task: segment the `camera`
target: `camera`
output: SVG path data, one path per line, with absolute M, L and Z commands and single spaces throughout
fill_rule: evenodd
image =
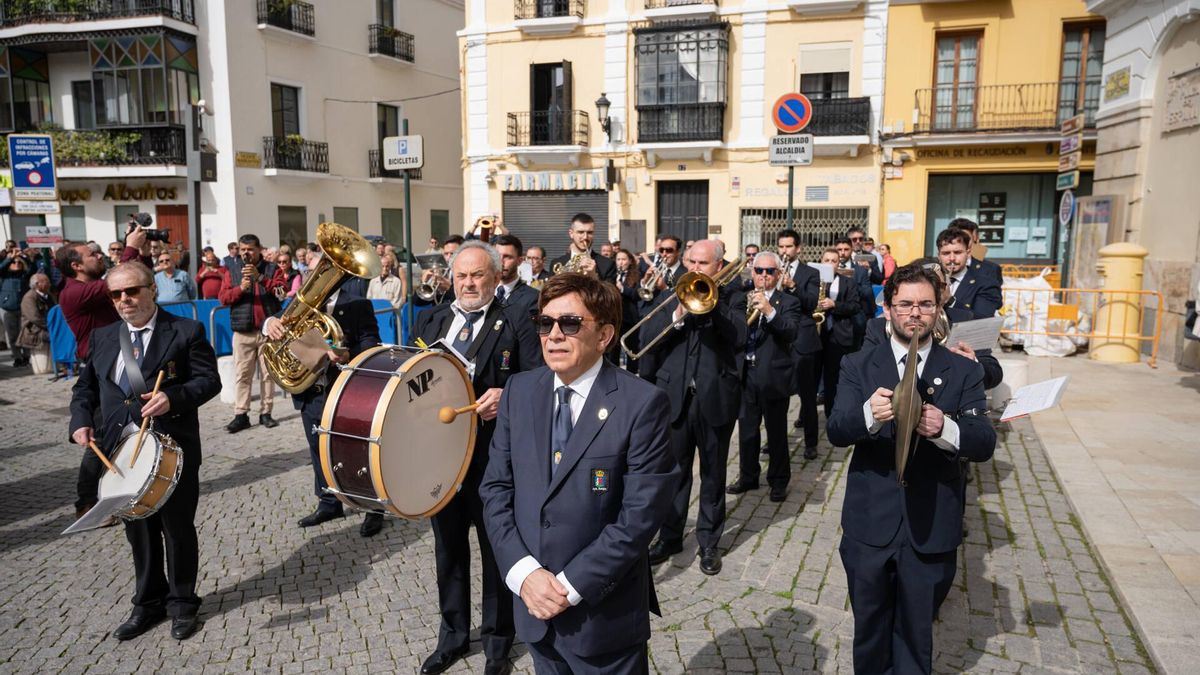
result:
M 163 230 L 151 229 L 149 230 L 144 230 L 144 232 L 148 241 L 159 241 L 165 243 L 169 243 L 170 230 Z
M 144 230 L 147 241 L 156 241 L 168 243 L 170 234 L 169 230 L 162 230 L 150 229 L 153 225 L 153 220 L 150 214 L 144 212 L 128 214 L 129 221 L 126 234 L 127 235 L 134 230 L 136 226 L 141 226 Z

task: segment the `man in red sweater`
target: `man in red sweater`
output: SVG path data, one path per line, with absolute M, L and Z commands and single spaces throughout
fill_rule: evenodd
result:
M 104 251 L 93 251 L 85 242 L 62 246 L 56 253 L 56 264 L 66 281 L 59 295 L 59 305 L 77 343 L 76 362 L 79 368 L 84 368 L 89 351 L 91 333 L 96 329 L 115 322 L 119 317 L 109 296 L 106 282 L 102 278 L 107 270 Z M 76 518 L 80 517 L 96 504 L 98 484 L 105 467 L 91 450 L 84 450 L 77 482 Z M 138 225 L 127 235 L 121 262 L 140 260 L 149 266 L 148 249 L 145 232 Z

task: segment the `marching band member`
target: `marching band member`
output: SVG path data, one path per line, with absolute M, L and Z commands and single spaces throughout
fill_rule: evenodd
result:
M 824 387 L 824 409 L 827 420 L 834 407 L 842 358 L 858 349 L 855 341 L 856 325 L 862 312 L 862 306 L 858 287 L 849 276 L 834 274 L 834 280 L 829 285 L 824 298 L 818 303 L 818 310 L 824 313 L 824 319 L 819 328 L 822 345 L 822 368 Z M 836 249 L 826 249 L 821 255 L 821 263 L 836 267 L 839 261 L 839 255 Z
M 980 243 L 979 226 L 973 221 L 966 218 L 955 218 L 948 223 L 947 229 L 962 229 L 970 235 L 971 245 L 971 259 L 967 262 L 972 271 L 990 278 L 998 284 L 1003 286 L 1003 275 L 1001 266 L 996 263 L 985 258 L 988 248 Z
M 70 440 L 84 446 L 95 440 L 106 451 L 115 447 L 125 426 L 146 417 L 156 418 L 155 428 L 174 439 L 183 456 L 182 470 L 173 493 L 157 512 L 145 518 L 125 521 L 125 532 L 133 553 L 135 580 L 132 615 L 112 633 L 117 640 L 129 640 L 146 632 L 169 616 L 172 620 L 171 636 L 180 641 L 196 633 L 201 599 L 195 594 L 199 552 L 194 520 L 198 503 L 201 450 L 198 408 L 222 390 L 215 356 L 200 322 L 158 310 L 153 273 L 139 262 L 124 262 L 111 270 L 106 278 L 109 295 L 121 320 L 93 331 L 86 365 L 72 389 Z M 164 373 L 161 388 L 153 395 L 145 383 L 154 381 L 158 372 Z M 93 420 L 100 420 L 100 427 L 93 428 Z
M 753 289 L 747 297 L 747 311 L 757 310 L 758 316 L 749 327 L 747 340 L 740 354 L 743 388 L 739 421 L 739 477 L 725 492 L 735 495 L 758 488 L 760 475 L 759 450 L 761 444 L 760 425 L 765 419 L 769 452 L 767 476 L 771 501 L 780 502 L 785 499 L 790 478 L 789 446 L 787 436 L 788 407 L 791 394 L 794 364 L 791 351 L 798 329 L 801 303 L 794 297 L 776 289 L 780 263 L 776 253 L 768 251 L 756 254 L 752 270 Z
M 658 237 L 656 244 L 656 252 L 651 265 L 642 270 L 642 284 L 649 284 L 648 275 L 654 275 L 653 294 L 651 301 L 646 301 L 637 296 L 637 310 L 638 316 L 633 323 L 644 316 L 656 306 L 671 296 L 676 280 L 687 271 L 681 261 L 683 257 L 682 241 L 679 237 L 669 234 L 663 234 Z M 662 352 L 650 351 L 636 362 L 639 375 L 648 381 L 652 381 Z M 641 345 L 641 335 L 630 336 L 628 345 Z
M 581 256 L 578 272 L 596 274 L 602 281 L 615 282 L 616 270 L 614 262 L 592 250 L 595 235 L 596 225 L 592 216 L 586 213 L 577 213 L 572 219 L 568 232 L 572 242 L 565 254 L 553 260 L 550 267 L 552 272 L 556 270 L 568 270 L 570 261 L 577 256 Z
M 830 441 L 837 446 L 854 446 L 847 478 L 841 525 L 844 533 L 839 549 L 846 574 L 854 621 L 853 653 L 855 673 L 931 672 L 933 647 L 932 624 L 935 612 L 950 590 L 956 571 L 956 550 L 963 534 L 959 458 L 980 462 L 991 459 L 997 436 L 987 416 L 981 368 L 935 343 L 931 335 L 940 306 L 938 277 L 918 264 L 899 268 L 885 287 L 885 314 L 892 325 L 892 337 L 884 344 L 847 356 L 842 368 L 838 395 L 827 429 Z M 924 401 L 916 427 L 917 441 L 900 484 L 895 465 L 896 426 L 892 395 L 907 368 L 918 368 L 916 392 Z M 918 363 L 906 363 L 910 340 L 919 340 Z
M 538 288 L 553 275 L 545 268 L 546 256 L 545 250 L 540 246 L 531 246 L 526 249 L 526 261 L 530 264 L 531 284 Z
M 740 406 L 741 391 L 738 362 L 735 354 L 745 342 L 747 329 L 744 298 L 738 290 L 717 288 L 718 304 L 710 313 L 702 315 L 685 314 L 681 305 L 673 313 L 661 312 L 643 327 L 641 335 L 644 345 L 673 323 L 674 328 L 648 352 L 656 355 L 657 368 L 650 375 L 658 386 L 667 391 L 671 406 L 671 450 L 682 471 L 682 479 L 675 495 L 671 513 L 649 551 L 650 564 L 658 564 L 681 551 L 692 483 L 692 468 L 698 449 L 700 460 L 700 494 L 696 533 L 700 549 L 700 570 L 707 575 L 715 575 L 721 571 L 721 554 L 718 548 L 725 521 L 725 481 L 730 439 Z M 687 270 L 715 276 L 721 267 L 725 246 L 718 240 L 696 241 L 686 253 Z M 665 302 L 672 302 L 670 294 L 659 295 Z
M 1003 302 L 1000 282 L 989 274 L 971 267 L 971 235 L 962 229 L 947 229 L 939 233 L 936 242 L 939 259 L 948 276 L 949 293 L 952 299 L 950 306 L 970 311 L 975 318 L 986 318 L 995 316 Z
M 800 308 L 796 338 L 793 344 L 793 391 L 799 396 L 801 404 L 798 418 L 793 426 L 803 428 L 806 459 L 816 459 L 819 434 L 817 403 L 817 379 L 819 371 L 817 362 L 821 351 L 821 341 L 812 314 L 816 307 L 820 281 L 819 273 L 800 260 L 799 235 L 796 230 L 782 230 L 777 237 L 777 247 L 779 254 L 791 261 L 782 269 L 780 289 L 799 300 Z
M 492 235 L 490 242 L 501 256 L 501 268 L 499 282 L 496 287 L 496 297 L 502 306 L 516 308 L 520 315 L 527 317 L 532 315 L 536 309 L 539 291 L 532 288 L 519 277 L 518 268 L 524 260 L 522 241 L 513 234 Z
M 470 630 L 470 528 L 474 525 L 480 549 L 482 568 L 482 622 L 480 630 L 488 675 L 509 673 L 508 654 L 514 639 L 512 596 L 507 592 L 486 534 L 479 488 L 485 470 L 502 388 L 511 375 L 542 366 L 542 354 L 528 315 L 495 301 L 501 266 L 500 254 L 489 244 L 474 240 L 461 244 L 449 262 L 456 300 L 422 312 L 418 317 L 413 336 L 430 345 L 442 339 L 471 364 L 473 385 L 479 406 L 476 411 L 481 423 L 476 435 L 473 457 L 459 493 L 432 519 L 441 620 L 437 647 L 422 665 L 421 672 L 426 675 L 443 672 L 467 653 Z
M 537 673 L 647 673 L 648 667 L 649 611 L 659 612 L 647 556 L 647 545 L 669 512 L 680 474 L 669 450 L 669 403 L 663 391 L 617 368 L 602 357 L 614 341 L 621 318 L 621 299 L 613 287 L 585 274 L 559 274 L 545 284 L 535 321 L 547 367 L 512 376 L 502 397 L 485 478 L 480 489 L 489 536 L 506 583 L 516 598 L 514 612 L 517 635 L 528 645 Z

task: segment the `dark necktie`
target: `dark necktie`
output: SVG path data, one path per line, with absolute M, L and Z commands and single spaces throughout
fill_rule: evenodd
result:
M 760 328 L 762 321 L 761 315 L 756 321 L 750 325 L 748 335 L 745 353 L 747 361 L 752 362 L 756 360 L 756 352 L 762 332 Z
M 502 285 L 497 286 L 496 293 L 496 298 L 501 304 L 503 307 L 507 292 L 506 287 Z
M 556 472 L 562 458 L 565 447 L 570 437 L 573 428 L 570 404 L 570 397 L 573 391 L 568 387 L 562 386 L 556 389 L 557 405 L 552 430 L 551 446 L 552 450 L 552 477 Z
M 462 327 L 454 338 L 452 346 L 456 351 L 465 356 L 470 347 L 472 340 L 473 326 L 484 314 L 483 310 L 463 313 L 464 322 Z
M 618 276 L 618 287 L 623 288 L 625 284 L 626 272 L 621 272 Z
M 905 366 L 907 359 L 907 353 L 900 358 L 899 363 L 901 366 Z M 919 353 L 917 356 L 917 361 L 918 367 L 922 360 L 922 357 Z M 903 374 L 901 372 L 901 377 Z
M 144 360 L 144 349 L 142 341 L 142 335 L 145 329 L 137 329 L 132 332 L 131 338 L 133 354 L 139 368 L 142 364 Z M 122 367 L 119 375 L 118 384 L 121 389 L 128 398 L 133 392 L 128 377 L 128 371 L 126 367 Z

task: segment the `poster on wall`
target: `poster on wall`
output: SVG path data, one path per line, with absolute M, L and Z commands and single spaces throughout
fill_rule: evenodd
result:
M 1078 198 L 1070 241 L 1070 255 L 1069 274 L 1071 287 L 1080 288 L 1099 288 L 1101 282 L 1097 266 L 1099 258 L 1098 251 L 1107 244 L 1122 240 L 1124 234 L 1118 212 L 1120 203 L 1118 197 L 1111 195 L 1098 195 Z
M 980 193 L 979 198 L 978 221 L 980 242 L 987 246 L 1002 246 L 1005 239 L 1004 233 L 1006 218 L 1007 192 L 991 192 L 989 193 Z

